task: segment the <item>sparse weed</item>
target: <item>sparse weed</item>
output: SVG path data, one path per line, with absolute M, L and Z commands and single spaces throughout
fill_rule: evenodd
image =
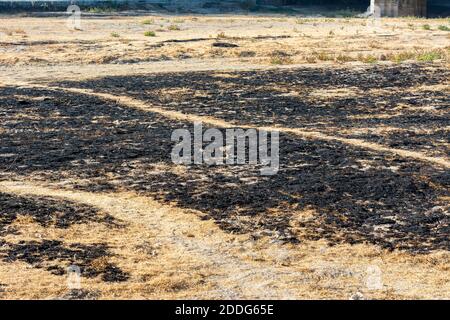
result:
M 333 61 L 334 59 L 335 58 L 331 55 L 325 52 L 321 51 L 322 52 L 315 53 L 318 60 L 323 61 Z
M 115 37 L 116 38 L 120 37 L 119 33 L 115 32 L 111 32 L 110 36 L 111 34 L 111 37 Z
M 146 25 L 152 25 L 156 22 L 152 19 L 146 19 L 142 21 L 141 24 Z
M 182 29 L 177 25 L 173 24 L 169 26 L 168 29 L 168 30 L 173 31 L 179 31 Z
M 153 31 L 146 31 L 144 34 L 144 36 L 149 37 L 155 37 L 156 35 L 157 34 Z
M 229 37 L 223 32 L 219 32 L 221 33 L 217 34 L 217 38 L 220 39 L 225 39 Z
M 275 50 L 277 51 L 273 51 L 270 56 L 270 63 L 276 65 L 282 65 L 291 64 L 294 62 L 293 61 L 290 54 L 280 50 Z
M 417 53 L 409 51 L 405 51 L 396 54 L 392 54 L 388 55 L 388 59 L 393 62 L 398 63 L 400 63 L 408 60 L 412 60 L 415 58 L 416 54 Z
M 431 30 L 431 26 L 428 24 L 424 24 L 423 26 L 422 24 L 422 29 L 425 30 Z
M 0 29 L 0 32 L 3 33 L 8 36 L 12 36 L 13 35 L 13 31 L 9 29 L 3 28 L 4 29 Z
M 354 58 L 348 55 L 340 54 L 335 58 L 335 62 L 336 61 L 340 63 L 350 62 L 355 60 Z
M 444 51 L 442 50 L 419 51 L 407 51 L 396 54 L 392 54 L 387 57 L 389 60 L 394 62 L 399 63 L 409 60 L 415 60 L 421 62 L 432 62 L 436 60 L 447 59 L 448 61 L 448 55 L 445 55 Z
M 364 63 L 368 63 L 372 64 L 378 62 L 378 58 L 373 55 L 365 55 L 359 54 L 358 56 L 358 60 Z
M 304 60 L 306 60 L 306 62 L 311 63 L 317 63 L 317 60 L 315 55 L 307 55 L 309 56 L 304 56 Z
M 442 31 L 450 31 L 450 28 L 449 27 L 444 25 L 440 25 L 439 27 L 438 25 L 438 29 Z
M 237 53 L 237 56 L 241 58 L 255 57 L 256 56 L 256 52 L 254 51 L 241 51 Z
M 441 52 L 437 51 L 428 51 L 430 52 L 425 52 L 418 54 L 417 58 L 415 58 L 419 61 L 424 62 L 433 62 L 434 60 L 438 60 L 442 59 L 442 55 Z
M 16 29 L 2 28 L 1 30 L 0 28 L 0 33 L 3 33 L 9 36 L 11 36 L 15 34 L 26 35 L 26 34 L 25 30 L 21 29 Z
M 281 65 L 292 64 L 293 62 L 292 58 L 290 57 L 276 56 L 272 56 L 270 60 L 270 63 L 274 65 Z
M 376 41 L 370 41 L 368 44 L 369 48 L 374 49 L 378 49 L 382 48 L 382 46 L 380 42 Z
M 90 13 L 96 14 L 103 13 L 116 12 L 120 9 L 117 7 L 92 7 L 87 10 Z
M 13 30 L 15 32 L 13 33 L 25 35 L 26 34 L 25 30 L 21 29 L 17 29 Z

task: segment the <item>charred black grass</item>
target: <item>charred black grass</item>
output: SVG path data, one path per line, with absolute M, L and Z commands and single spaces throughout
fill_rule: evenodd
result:
M 29 197 L 21 196 L 0 192 L 0 212 L 2 213 L 0 217 L 0 235 L 13 231 L 8 227 L 20 216 L 29 216 L 36 222 L 45 227 L 49 226 L 53 226 L 57 228 L 66 228 L 74 224 L 82 224 L 92 222 L 104 223 L 112 227 L 117 227 L 122 224 L 116 221 L 113 217 L 108 214 L 104 213 L 93 207 L 65 200 L 61 200 L 48 197 L 36 197 L 38 196 Z
M 102 213 L 97 209 L 89 206 L 68 201 L 45 197 L 28 196 L 28 197 L 9 194 L 0 192 L 0 260 L 8 262 L 23 261 L 37 268 L 42 268 L 56 275 L 65 275 L 68 265 L 76 265 L 81 268 L 82 276 L 87 277 L 101 276 L 102 280 L 108 282 L 126 281 L 129 275 L 113 264 L 107 262 L 102 264 L 102 268 L 96 268 L 91 264 L 97 259 L 111 257 L 108 247 L 104 244 L 74 244 L 66 245 L 61 241 L 52 240 L 32 241 L 21 241 L 17 243 L 12 243 L 1 239 L 9 233 L 20 234 L 20 229 L 11 228 L 11 224 L 20 216 L 29 216 L 37 223 L 45 227 L 53 226 L 64 229 L 74 224 L 87 224 L 91 222 L 103 223 L 113 228 L 122 227 L 123 223 L 116 221 L 112 216 Z
M 133 109 L 84 95 L 42 90 L 3 88 L 0 105 L 2 117 L 2 153 L 11 157 L 0 157 L 0 169 L 5 171 L 3 178 L 25 175 L 58 182 L 67 179 L 72 187 L 93 191 L 113 191 L 126 188 L 184 208 L 201 210 L 204 219 L 213 219 L 220 227 L 229 232 L 250 233 L 256 237 L 267 234 L 282 241 L 300 242 L 306 239 L 327 239 L 331 245 L 342 243 L 372 243 L 388 249 L 400 249 L 421 253 L 439 249 L 450 250 L 448 203 L 450 175 L 448 170 L 416 161 L 374 151 L 369 151 L 337 142 L 303 139 L 280 134 L 280 173 L 270 177 L 261 177 L 257 166 L 189 166 L 184 174 L 171 170 L 170 154 L 173 144 L 170 140 L 172 129 L 192 128 L 192 124 L 168 119 L 156 114 Z M 218 78 L 208 73 L 191 73 L 109 78 L 69 85 L 90 88 L 115 94 L 126 94 L 156 103 L 163 102 L 158 90 L 188 88 L 211 92 L 207 98 L 169 96 L 163 107 L 245 122 L 252 114 L 254 124 L 287 124 L 290 116 L 291 126 L 314 125 L 313 119 L 339 123 L 340 117 L 332 118 L 333 110 L 339 115 L 339 106 L 331 107 L 331 111 L 317 115 L 315 106 L 292 111 L 298 118 L 286 113 L 286 99 L 262 88 L 287 85 L 310 85 L 319 88 L 357 86 L 363 89 L 397 87 L 400 91 L 416 84 L 439 84 L 446 75 L 417 67 L 376 68 L 368 75 L 363 71 L 352 74 L 342 72 L 291 70 L 255 72 L 241 72 L 239 78 Z M 314 217 L 299 220 L 298 211 L 312 208 L 316 213 Z M 237 97 L 255 98 L 254 103 L 238 104 Z M 19 103 L 13 95 L 30 96 L 26 103 Z M 224 82 L 241 87 L 234 89 L 223 89 Z M 433 125 L 433 120 L 424 116 L 421 123 Z M 25 113 L 34 118 L 21 120 L 18 113 Z M 369 111 L 377 112 L 377 105 L 369 104 Z M 166 165 L 167 170 L 157 169 L 161 163 Z M 49 96 L 50 100 L 34 99 L 44 96 Z M 241 110 L 253 107 L 248 114 Z M 425 103 L 419 95 L 416 102 Z M 80 184 L 75 178 L 87 181 Z M 438 93 L 438 104 L 443 102 Z M 348 108 L 347 116 L 354 113 Z
M 3 261 L 8 262 L 22 261 L 27 263 L 36 268 L 42 268 L 55 275 L 61 276 L 66 275 L 67 269 L 70 265 L 75 265 L 80 268 L 81 276 L 90 278 L 101 276 L 102 280 L 108 282 L 119 282 L 128 280 L 130 276 L 112 263 L 104 263 L 102 268 L 96 267 L 94 262 L 98 259 L 103 259 L 111 256 L 108 247 L 104 244 L 91 244 L 87 245 L 77 243 L 68 245 L 59 240 L 43 240 L 41 241 L 21 241 L 18 243 L 2 243 L 2 247 L 0 250 L 0 257 Z
M 448 135 L 443 137 L 439 130 L 448 125 L 450 114 L 450 101 L 447 92 L 422 89 L 412 93 L 407 90 L 419 85 L 436 85 L 445 83 L 450 77 L 449 68 L 439 67 L 430 68 L 419 64 L 417 65 L 385 66 L 373 66 L 357 70 L 341 69 L 307 69 L 231 72 L 232 77 L 226 77 L 207 72 L 156 74 L 149 76 L 117 77 L 108 77 L 95 81 L 79 83 L 67 82 L 62 85 L 87 88 L 101 91 L 127 95 L 144 100 L 166 109 L 177 110 L 192 114 L 211 116 L 238 123 L 251 124 L 262 126 L 277 125 L 318 130 L 335 135 L 363 138 L 375 142 L 387 142 L 394 146 L 407 149 L 412 146 L 423 152 L 439 156 L 449 156 L 450 150 L 440 140 L 450 142 Z M 424 129 L 433 131 L 422 137 L 420 135 L 398 136 L 396 145 L 381 134 L 342 134 L 340 130 L 374 127 L 379 125 L 395 127 L 404 130 Z M 328 97 L 310 96 L 317 89 L 356 89 L 360 92 L 346 97 L 334 96 L 331 92 Z M 383 92 L 369 94 L 368 90 L 383 89 Z M 408 105 L 414 108 L 398 109 L 402 105 Z

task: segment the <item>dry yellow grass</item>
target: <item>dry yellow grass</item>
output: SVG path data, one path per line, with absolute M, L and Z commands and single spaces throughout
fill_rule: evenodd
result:
M 175 21 L 183 21 L 181 30 L 173 31 L 179 25 L 163 16 L 153 16 L 148 18 L 138 17 L 114 18 L 114 34 L 120 34 L 120 38 L 111 37 L 111 22 L 106 19 L 91 19 L 83 16 L 81 31 L 72 31 L 65 27 L 65 18 L 27 18 L 7 17 L 2 19 L 5 48 L 0 59 L 0 64 L 15 65 L 67 63 L 87 64 L 130 63 L 185 58 L 207 59 L 239 57 L 244 63 L 281 64 L 312 63 L 327 61 L 331 63 L 353 63 L 358 60 L 363 63 L 391 60 L 397 62 L 412 59 L 419 59 L 426 52 L 440 52 L 440 59 L 448 61 L 450 41 L 446 32 L 436 28 L 444 22 L 439 19 L 426 20 L 435 31 L 425 31 L 418 28 L 410 28 L 411 24 L 420 26 L 424 20 L 398 19 L 384 19 L 377 26 L 370 23 L 361 24 L 361 19 L 300 19 L 288 17 L 281 20 L 274 17 L 259 18 L 242 16 L 230 18 L 221 16 L 199 17 L 193 20 L 189 16 L 181 17 Z M 146 20 L 151 20 L 156 25 L 162 25 L 167 32 L 159 32 L 157 37 L 145 37 L 148 26 L 141 23 Z M 240 47 L 219 49 L 210 47 L 214 41 L 232 42 Z M 192 40 L 188 42 L 171 42 L 162 44 L 165 40 Z M 285 56 L 273 55 L 274 51 L 284 52 Z M 20 43 L 32 45 L 28 47 L 16 47 Z M 51 32 L 59 29 L 57 35 Z M 267 28 L 268 21 L 271 27 Z
M 437 252 L 423 256 L 413 256 L 406 253 L 385 251 L 370 245 L 339 245 L 329 248 L 324 241 L 307 242 L 297 245 L 282 245 L 265 238 L 255 241 L 244 235 L 234 235 L 221 231 L 212 221 L 202 221 L 198 219 L 199 212 L 183 210 L 158 203 L 153 200 L 130 193 L 104 194 L 55 189 L 28 182 L 1 182 L 0 186 L 4 192 L 28 196 L 50 196 L 92 205 L 108 212 L 124 223 L 125 227 L 113 230 L 96 225 L 76 225 L 66 230 L 43 229 L 30 220 L 20 218 L 15 224 L 21 228 L 15 240 L 47 238 L 62 239 L 66 242 L 94 243 L 101 241 L 112 247 L 115 255 L 109 260 L 104 258 L 93 261 L 94 268 L 103 269 L 112 261 L 132 275 L 126 283 L 107 284 L 97 278 L 89 279 L 82 278 L 82 288 L 102 299 L 160 298 L 332 298 L 346 299 L 359 291 L 367 298 L 449 298 L 449 266 L 450 256 L 448 252 Z M 65 277 L 54 276 L 40 269 L 29 268 L 25 263 L 10 263 L 0 262 L 0 280 L 7 289 L 2 294 L 2 298 L 51 298 L 64 297 L 68 291 Z M 370 290 L 366 285 L 373 267 L 381 270 L 382 289 Z M 314 216 L 314 211 L 299 212 L 298 219 Z

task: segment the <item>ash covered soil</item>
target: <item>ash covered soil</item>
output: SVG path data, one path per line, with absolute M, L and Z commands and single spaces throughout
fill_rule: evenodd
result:
M 350 138 L 358 138 L 396 148 L 419 151 L 432 156 L 450 156 L 448 128 L 450 120 L 450 104 L 448 87 L 442 88 L 450 80 L 450 72 L 448 67 L 408 65 L 363 67 L 358 70 L 321 68 L 286 69 L 266 71 L 226 72 L 204 72 L 157 74 L 153 76 L 123 77 L 109 77 L 83 83 L 67 82 L 63 85 L 132 96 L 163 108 L 180 111 L 190 114 L 212 116 L 239 124 L 252 124 L 260 126 L 280 125 L 279 126 L 314 130 Z
M 181 168 L 171 163 L 170 154 L 174 144 L 170 139 L 173 129 L 192 128 L 192 123 L 173 120 L 154 113 L 138 110 L 86 95 L 51 90 L 2 87 L 0 91 L 0 140 L 0 180 L 27 179 L 50 181 L 65 187 L 98 192 L 135 191 L 184 208 L 196 209 L 202 212 L 201 219 L 212 219 L 225 231 L 251 234 L 256 238 L 267 236 L 290 242 L 301 242 L 306 239 L 327 239 L 330 245 L 341 243 L 372 243 L 388 249 L 400 249 L 422 254 L 437 249 L 449 250 L 450 217 L 448 204 L 450 175 L 447 169 L 421 162 L 331 141 L 309 140 L 280 133 L 280 171 L 276 176 L 265 177 L 260 175 L 258 166 L 218 166 L 196 165 Z M 128 95 L 168 109 L 221 118 L 242 124 L 271 125 L 306 128 L 347 136 L 339 130 L 377 125 L 393 126 L 402 129 L 402 134 L 362 135 L 364 139 L 417 151 L 425 151 L 432 155 L 448 155 L 448 93 L 426 89 L 413 92 L 407 91 L 414 86 L 438 85 L 448 80 L 449 70 L 396 66 L 346 72 L 302 69 L 269 71 L 237 72 L 219 75 L 212 72 L 203 72 L 104 78 L 86 82 L 56 83 L 52 85 L 88 88 L 119 95 Z M 11 244 L 1 253 L 3 259 L 23 259 L 37 265 L 43 260 L 52 260 L 52 253 L 60 249 L 69 255 L 84 248 L 63 248 L 60 243 L 44 242 Z M 45 208 L 29 210 L 37 213 L 31 218 L 44 225 L 56 204 L 53 200 L 12 198 L 2 194 L 1 212 L 10 212 L 1 220 L 2 228 L 13 220 L 16 212 L 24 206 Z M 358 88 L 364 92 L 388 88 L 391 94 L 362 94 L 355 97 L 314 99 L 308 95 L 312 90 L 331 88 Z M 70 204 L 59 204 L 58 210 L 72 214 L 87 222 L 94 220 L 112 223 L 108 217 L 100 217 L 90 208 L 72 208 Z M 400 101 L 425 108 L 396 108 Z M 418 128 L 430 129 L 428 134 L 406 134 Z M 63 215 L 59 224 L 61 228 L 74 222 Z M 304 210 L 313 210 L 314 215 L 310 217 L 298 215 Z M 107 255 L 107 248 L 101 247 L 100 255 Z M 22 252 L 34 252 L 31 258 Z M 384 118 L 378 114 L 392 115 Z

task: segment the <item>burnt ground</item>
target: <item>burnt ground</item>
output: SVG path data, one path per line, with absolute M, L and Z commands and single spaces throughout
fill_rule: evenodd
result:
M 90 278 L 100 276 L 103 281 L 110 282 L 115 282 L 126 281 L 129 277 L 129 275 L 113 264 L 108 262 L 97 262 L 112 255 L 105 244 L 91 244 L 87 245 L 75 243 L 76 244 L 65 245 L 62 241 L 52 240 L 43 240 L 41 241 L 21 241 L 18 243 L 2 243 L 2 249 L 0 252 L 0 256 L 5 262 L 23 261 L 37 268 L 44 268 L 53 274 L 63 276 L 67 272 L 66 268 L 70 265 L 77 265 L 84 276 Z
M 222 228 L 230 232 L 249 233 L 256 237 L 266 234 L 284 241 L 300 242 L 305 239 L 327 239 L 330 245 L 341 243 L 372 243 L 388 249 L 400 249 L 420 253 L 438 249 L 449 250 L 450 219 L 448 205 L 450 173 L 442 168 L 411 160 L 330 141 L 308 140 L 280 134 L 280 173 L 270 177 L 260 176 L 258 166 L 191 166 L 181 172 L 171 163 L 170 154 L 173 144 L 170 139 L 173 129 L 192 128 L 192 124 L 168 119 L 156 114 L 133 109 L 84 95 L 46 90 L 3 87 L 0 91 L 0 112 L 2 121 L 0 128 L 0 179 L 7 180 L 23 177 L 64 183 L 75 188 L 96 192 L 104 191 L 133 190 L 182 207 L 200 210 L 204 219 L 212 219 Z M 275 88 L 321 88 L 355 86 L 362 90 L 392 88 L 399 94 L 415 84 L 442 84 L 449 72 L 439 69 L 433 72 L 420 66 L 398 67 L 375 68 L 370 72 L 358 71 L 345 73 L 307 70 L 291 70 L 240 72 L 237 77 L 221 77 L 207 72 L 129 77 L 106 78 L 82 83 L 63 83 L 71 86 L 93 88 L 99 91 L 130 95 L 168 108 L 256 124 L 278 124 L 295 127 L 308 127 L 326 132 L 333 127 L 366 126 L 372 114 L 388 113 L 393 104 L 407 95 L 370 96 L 340 101 L 330 100 L 324 108 L 297 97 L 274 95 Z M 448 124 L 448 97 L 445 93 L 427 92 L 416 96 L 417 104 L 429 106 L 429 101 L 434 101 L 439 112 L 434 115 L 421 112 L 422 117 L 408 113 L 379 121 L 412 129 L 420 122 L 420 126 L 441 128 Z M 446 147 L 439 144 L 441 135 L 422 138 L 436 150 L 436 154 L 448 154 Z M 303 210 L 314 210 L 316 215 L 307 219 L 298 214 Z M 170 94 L 170 90 L 186 88 L 189 94 Z M 351 115 L 370 115 L 361 122 L 352 120 Z M 421 150 L 405 136 L 407 146 Z M 51 247 L 63 250 L 57 243 Z M 39 250 L 41 244 L 31 244 Z M 192 93 L 202 91 L 201 97 Z M 20 251 L 20 245 L 12 251 Z
M 444 67 L 429 68 L 424 65 L 398 65 L 389 67 L 383 66 L 366 67 L 359 70 L 337 69 L 305 69 L 237 72 L 224 74 L 207 72 L 156 74 L 152 76 L 124 77 L 109 77 L 83 83 L 67 82 L 62 85 L 86 88 L 130 96 L 148 101 L 163 108 L 179 110 L 190 114 L 207 115 L 239 123 L 264 126 L 271 125 L 309 129 L 352 138 L 359 138 L 397 148 L 413 149 L 435 156 L 450 156 L 449 139 L 446 129 L 450 119 L 449 109 L 450 103 L 448 92 L 425 89 L 411 91 L 418 85 L 430 86 L 448 83 L 450 76 L 450 71 Z M 327 96 L 319 96 L 310 94 L 318 89 L 323 90 L 350 90 L 354 92 L 345 97 L 331 93 Z M 384 134 L 352 130 L 379 126 L 388 127 L 392 130 Z
M 73 203 L 69 201 L 58 200 L 47 197 L 36 197 L 30 198 L 7 194 L 0 192 L 0 210 L 3 214 L 0 218 L 0 235 L 9 232 L 13 232 L 9 226 L 20 216 L 30 216 L 36 222 L 45 227 L 54 226 L 57 228 L 66 228 L 73 224 L 79 224 L 92 222 L 105 223 L 112 226 L 117 226 L 117 224 L 111 216 L 107 214 L 99 212 L 95 208 L 80 204 Z
M 92 277 L 101 276 L 102 280 L 109 282 L 124 281 L 128 279 L 128 274 L 106 260 L 112 255 L 105 244 L 92 244 L 88 245 L 76 243 L 68 245 L 60 241 L 45 239 L 38 241 L 20 241 L 16 243 L 9 241 L 0 238 L 0 258 L 6 262 L 23 261 L 37 268 L 43 268 L 55 275 L 65 275 L 67 266 L 72 265 L 77 265 L 86 277 Z M 99 212 L 96 208 L 63 200 L 54 199 L 47 197 L 26 197 L 0 193 L 0 234 L 2 238 L 8 234 L 19 234 L 20 230 L 11 225 L 19 216 L 29 216 L 37 223 L 45 227 L 66 228 L 73 224 L 86 224 L 92 222 L 103 223 L 113 228 L 120 227 L 120 223 L 107 214 Z M 100 265 L 97 261 L 103 261 Z

